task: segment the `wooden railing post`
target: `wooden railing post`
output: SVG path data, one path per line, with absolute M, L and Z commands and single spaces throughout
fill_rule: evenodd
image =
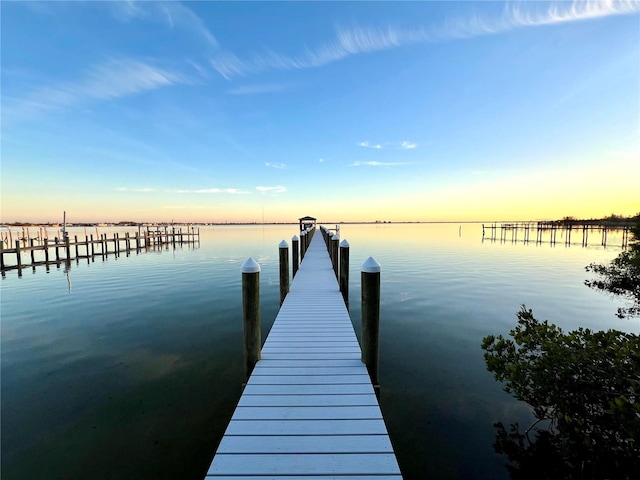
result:
M 362 322 L 362 360 L 366 366 L 375 389 L 379 392 L 379 379 L 378 375 L 379 361 L 379 327 L 380 305 L 380 277 L 381 265 L 370 256 L 363 264 L 361 268 L 361 300 Z
M 299 267 L 299 239 L 295 234 L 292 238 L 292 278 L 295 277 Z
M 301 250 L 300 254 L 301 258 L 301 262 L 303 260 L 306 252 L 306 233 L 307 232 L 303 231 L 300 234 L 300 244 Z
M 340 252 L 339 256 L 340 260 L 339 277 L 339 284 L 341 293 L 346 307 L 349 311 L 349 244 L 346 239 L 340 242 Z
M 279 257 L 280 279 L 280 305 L 282 305 L 289 291 L 289 259 L 288 257 L 289 253 L 287 241 L 283 240 L 279 245 Z
M 259 296 L 260 298 L 260 266 L 253 258 L 249 258 L 242 266 L 242 294 L 243 316 L 243 348 L 245 383 L 249 378 L 255 365 L 260 360 L 261 354 L 260 308 Z

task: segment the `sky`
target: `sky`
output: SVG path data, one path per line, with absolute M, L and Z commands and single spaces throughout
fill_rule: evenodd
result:
M 307 214 L 324 221 L 494 221 L 600 217 L 611 214 L 631 215 L 640 211 L 640 1 L 543 1 L 287 2 L 7 2 L 1 1 L 1 222 L 59 222 L 65 210 L 69 222 L 292 222 Z

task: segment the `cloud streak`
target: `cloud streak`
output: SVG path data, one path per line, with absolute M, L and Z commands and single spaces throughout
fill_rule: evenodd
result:
M 87 100 L 109 100 L 128 96 L 147 91 L 180 84 L 187 84 L 191 83 L 189 79 L 183 75 L 136 60 L 124 58 L 115 58 L 89 68 L 79 80 L 74 82 L 62 82 L 51 86 L 43 87 L 32 92 L 24 98 L 13 100 L 13 107 L 34 110 L 65 108 L 79 104 Z
M 417 148 L 417 144 L 415 143 L 410 142 L 406 141 L 404 141 L 400 144 L 400 148 L 406 150 L 411 150 Z
M 413 162 L 390 162 L 368 161 L 356 161 L 348 166 L 359 167 L 363 166 L 376 167 L 391 167 L 409 165 Z
M 178 194 L 228 194 L 232 195 L 249 194 L 252 193 L 244 189 L 233 188 L 217 188 L 195 189 L 168 189 L 129 187 L 118 187 L 115 191 L 130 193 L 155 193 Z
M 286 168 L 286 164 L 282 163 L 275 163 L 267 162 L 266 161 L 265 166 L 272 168 L 279 169 L 284 169 Z
M 215 37 L 208 29 L 200 17 L 199 17 L 190 9 L 184 5 L 175 1 L 163 2 L 137 2 L 129 0 L 121 0 L 109 4 L 115 17 L 121 21 L 126 22 L 134 20 L 145 20 L 159 23 L 163 23 L 172 30 L 177 29 L 184 30 L 201 39 L 211 48 L 218 48 L 218 43 Z
M 436 42 L 499 34 L 521 28 L 567 23 L 618 15 L 634 14 L 640 12 L 640 0 L 575 0 L 571 2 L 555 1 L 541 5 L 536 2 L 515 2 L 507 3 L 501 15 L 496 17 L 483 16 L 476 14 L 450 19 L 439 25 L 409 29 L 402 29 L 389 26 L 385 28 L 369 28 L 357 26 L 349 29 L 339 29 L 332 41 L 313 48 L 308 48 L 296 55 L 289 55 L 269 50 L 255 54 L 243 59 L 230 52 L 221 52 L 210 58 L 211 66 L 224 78 L 229 79 L 268 70 L 283 70 L 317 68 L 352 56 L 397 48 L 414 44 Z
M 364 148 L 368 148 L 375 149 L 379 150 L 383 148 L 382 145 L 378 144 L 371 144 L 367 141 L 362 141 L 364 142 L 359 142 L 357 145 Z
M 282 186 L 258 186 L 257 185 L 256 190 L 262 193 L 268 193 L 273 194 L 282 193 L 286 192 L 286 188 Z

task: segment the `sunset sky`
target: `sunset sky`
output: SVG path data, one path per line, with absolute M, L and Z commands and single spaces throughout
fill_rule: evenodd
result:
M 530 220 L 638 213 L 640 203 L 640 1 L 391 2 L 2 2 L 1 7 L 1 161 L 1 221 L 59 222 L 65 209 L 68 221 L 174 221 L 178 222 L 291 221 L 308 214 L 322 221 Z

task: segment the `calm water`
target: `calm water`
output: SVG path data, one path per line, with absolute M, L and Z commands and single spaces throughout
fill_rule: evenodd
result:
M 263 340 L 266 336 L 278 310 L 278 243 L 296 234 L 297 226 L 202 227 L 201 245 L 74 263 L 70 268 L 25 270 L 22 279 L 12 270 L 1 282 L 2 477 L 7 480 L 36 478 L 95 479 L 165 478 L 202 479 L 240 395 L 242 374 L 240 265 L 251 255 L 261 263 Z M 370 254 L 382 264 L 381 347 L 381 406 L 405 478 L 507 478 L 501 457 L 493 453 L 494 421 L 525 423 L 530 417 L 525 405 L 509 397 L 485 370 L 480 343 L 485 334 L 507 333 L 515 324 L 515 314 L 524 302 L 539 319 L 548 319 L 568 330 L 579 326 L 640 332 L 639 320 L 618 320 L 614 314 L 619 303 L 584 286 L 586 264 L 611 260 L 620 248 L 483 243 L 479 224 L 342 226 L 341 237 L 351 242 L 351 317 L 359 336 L 359 267 Z

